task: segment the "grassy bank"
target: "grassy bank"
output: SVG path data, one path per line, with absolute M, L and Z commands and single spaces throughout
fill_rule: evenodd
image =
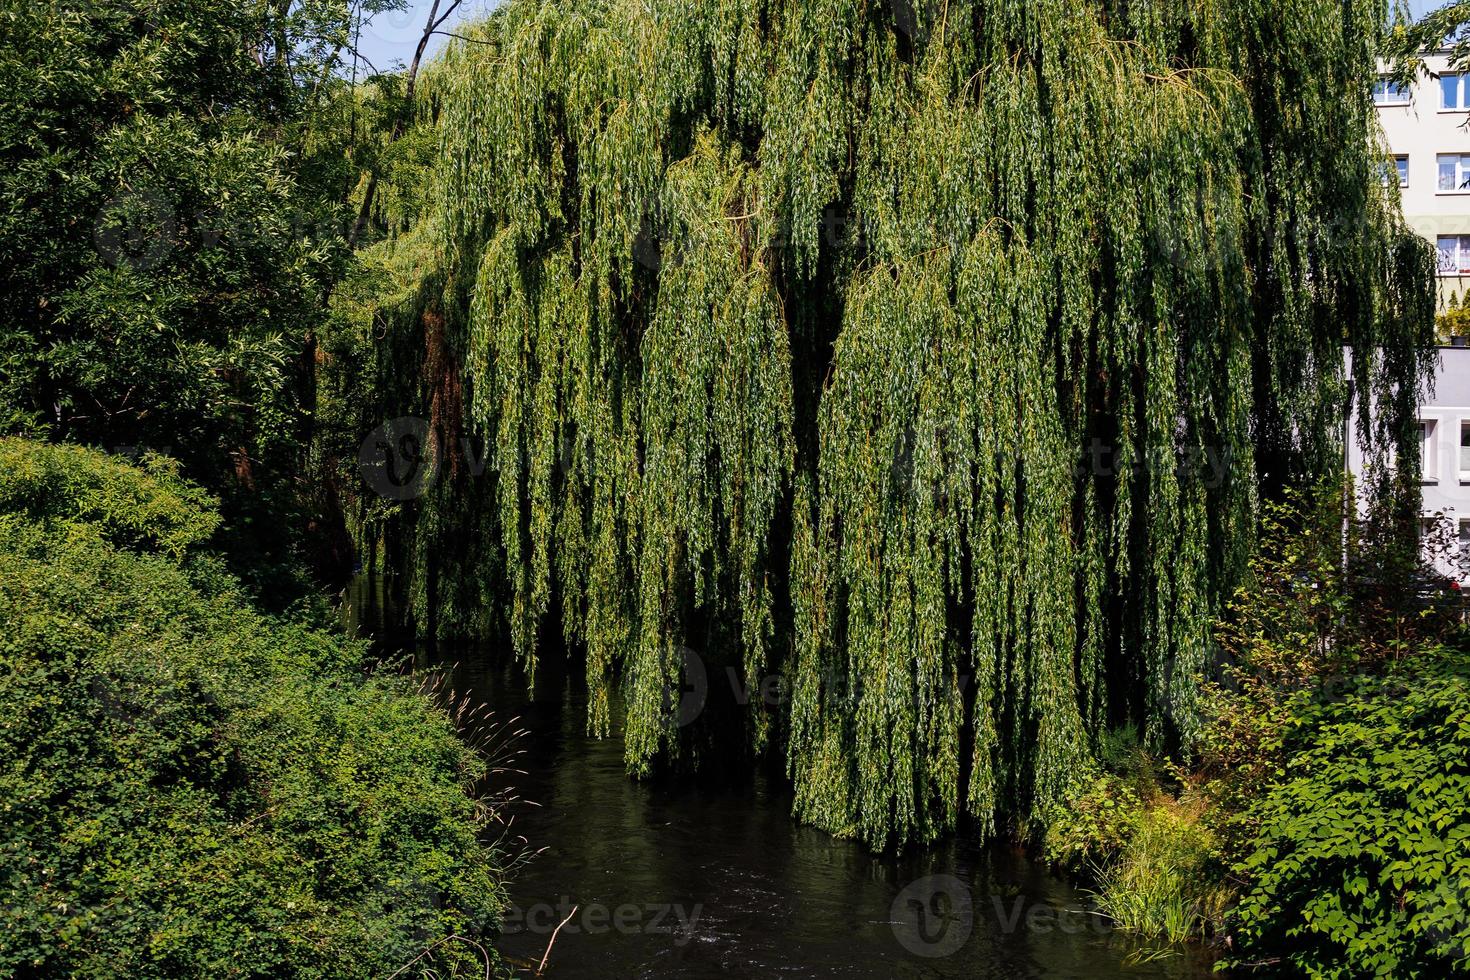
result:
M 459 935 L 415 967 L 483 975 L 504 903 L 500 871 L 507 857 L 480 843 L 480 830 L 491 814 L 470 795 L 485 768 L 414 683 L 367 670 L 365 648 L 306 621 L 263 616 L 207 547 L 218 523 L 207 497 L 159 464 L 137 468 L 90 450 L 3 439 L 0 446 L 0 802 L 0 975 L 110 977 L 385 977 L 442 938 Z

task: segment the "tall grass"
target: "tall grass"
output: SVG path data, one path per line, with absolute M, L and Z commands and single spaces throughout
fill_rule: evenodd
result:
M 1114 861 L 1092 867 L 1098 883 L 1094 896 L 1099 909 L 1121 928 L 1147 938 L 1162 938 L 1174 944 L 1214 930 L 1230 901 L 1230 890 L 1221 883 L 1218 852 L 1214 835 L 1198 822 L 1197 815 L 1182 807 L 1165 805 L 1149 808 L 1140 814 L 1135 832 Z

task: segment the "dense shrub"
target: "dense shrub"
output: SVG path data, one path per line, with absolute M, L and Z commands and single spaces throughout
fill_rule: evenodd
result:
M 1263 507 L 1260 541 L 1247 586 L 1238 593 L 1218 634 L 1226 658 L 1225 683 L 1208 689 L 1195 778 L 1211 805 L 1207 815 L 1243 894 L 1229 921 L 1235 961 L 1319 976 L 1438 976 L 1467 964 L 1470 940 L 1462 907 L 1470 869 L 1470 808 L 1465 780 L 1465 679 L 1458 661 L 1433 651 L 1464 648 L 1463 600 L 1435 568 L 1454 567 L 1457 559 L 1445 520 L 1417 534 L 1418 515 L 1376 510 L 1358 514 L 1349 488 L 1328 486 Z
M 1236 870 L 1252 884 L 1233 913 L 1239 962 L 1283 960 L 1298 972 L 1323 977 L 1366 976 L 1437 977 L 1470 970 L 1470 698 L 1470 655 L 1448 654 L 1418 659 L 1387 677 L 1343 680 L 1314 695 L 1300 695 L 1293 701 L 1284 739 L 1287 761 L 1278 778 L 1245 815 L 1256 832 L 1255 848 Z
M 1226 853 L 1238 858 L 1257 847 L 1250 806 L 1280 780 L 1289 751 L 1284 739 L 1296 723 L 1294 706 L 1301 697 L 1316 697 L 1345 677 L 1380 676 L 1428 651 L 1462 643 L 1464 599 L 1436 570 L 1461 564 L 1447 520 L 1433 522 L 1428 532 L 1418 532 L 1418 517 L 1376 508 L 1363 515 L 1350 505 L 1352 488 L 1329 484 L 1263 505 L 1258 548 L 1251 561 L 1248 583 L 1238 591 L 1216 633 L 1224 657 L 1223 682 L 1205 686 L 1202 728 L 1193 747 L 1197 761 L 1194 774 L 1213 806 Z
M 263 617 L 212 558 L 177 557 L 213 525 L 195 490 L 167 475 L 152 475 L 84 450 L 31 447 L 12 441 L 0 447 L 8 467 L 0 480 L 0 733 L 0 975 L 107 977 L 385 977 L 440 938 L 455 934 L 481 941 L 494 936 L 504 899 L 496 866 L 501 856 L 477 839 L 487 813 L 465 790 L 484 775 L 484 765 L 458 741 L 450 720 L 406 679 L 366 674 L 363 647 L 307 625 Z M 441 975 L 484 966 L 471 945 L 442 945 L 431 964 Z M 138 519 L 113 502 L 138 501 Z
M 121 547 L 159 551 L 180 559 L 187 549 L 206 540 L 220 524 L 209 496 L 177 475 L 177 464 L 165 456 L 145 456 L 139 466 L 77 446 L 49 445 L 16 438 L 0 438 L 0 512 L 25 514 L 37 522 L 63 521 L 86 524 L 112 543 Z
M 1104 774 L 1088 781 L 1048 827 L 1047 848 L 1055 862 L 1093 873 L 1099 908 L 1125 929 L 1174 939 L 1227 926 L 1237 963 L 1288 964 L 1299 973 L 1351 976 L 1377 973 L 1433 976 L 1470 965 L 1470 937 L 1462 905 L 1470 895 L 1470 805 L 1463 776 L 1464 750 L 1470 743 L 1463 677 L 1456 661 L 1426 651 L 1464 648 L 1463 599 L 1437 570 L 1456 564 L 1447 520 L 1416 536 L 1417 516 L 1379 507 L 1360 514 L 1350 488 L 1330 484 L 1262 505 L 1258 542 L 1247 579 L 1217 630 L 1222 663 L 1219 682 L 1205 686 L 1203 724 L 1187 755 L 1161 773 L 1099 745 Z M 1228 898 L 1244 895 L 1232 916 L 1223 915 Z
M 1130 781 L 1109 773 L 1103 773 L 1083 781 L 1083 788 L 1051 817 L 1046 828 L 1045 851 L 1049 860 L 1064 867 L 1074 869 L 1101 865 L 1115 859 L 1132 836 L 1144 807 L 1138 790 Z

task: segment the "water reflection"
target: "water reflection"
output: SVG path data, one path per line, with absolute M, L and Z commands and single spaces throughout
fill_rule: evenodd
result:
M 1085 898 L 1013 849 L 977 846 L 961 838 L 903 855 L 877 855 L 790 820 L 788 796 L 779 781 L 761 773 L 707 773 L 698 780 L 635 782 L 625 777 L 620 738 L 592 739 L 584 735 L 584 701 L 575 678 L 544 669 L 533 696 L 515 667 L 492 667 L 490 650 L 455 651 L 454 686 L 493 706 L 500 719 L 519 714 L 526 735 L 519 794 L 540 806 L 516 805 L 516 830 L 545 851 L 525 868 L 510 888 L 515 907 L 500 948 L 509 958 L 534 965 L 541 960 L 554 929 L 577 907 L 555 938 L 545 975 L 554 978 L 678 977 L 1012 978 L 1204 977 L 1210 975 L 1210 961 L 1195 948 L 1171 951 L 1162 959 L 1127 962 L 1148 951 L 1089 912 Z

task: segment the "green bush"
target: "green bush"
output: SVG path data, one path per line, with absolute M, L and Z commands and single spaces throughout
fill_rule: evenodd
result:
M 1387 678 L 1357 678 L 1293 700 L 1284 739 L 1287 761 L 1274 782 L 1243 816 L 1256 831 L 1255 847 L 1235 871 L 1251 883 L 1233 914 L 1237 963 L 1282 960 L 1299 973 L 1325 977 L 1367 976 L 1438 977 L 1470 970 L 1470 658 L 1462 653 L 1414 660 Z
M 1073 870 L 1102 865 L 1114 860 L 1132 837 L 1144 808 L 1137 789 L 1129 781 L 1111 774 L 1102 774 L 1093 778 L 1079 795 L 1051 817 L 1046 828 L 1045 849 L 1049 861 Z
M 485 765 L 459 741 L 449 718 L 407 679 L 366 673 L 364 647 L 306 625 L 263 617 L 212 558 L 176 558 L 213 525 L 196 492 L 172 476 L 138 470 L 88 451 L 5 442 L 0 450 L 7 467 L 0 480 L 0 659 L 0 975 L 101 977 L 385 977 L 437 940 L 455 934 L 483 942 L 495 935 L 503 902 L 499 854 L 478 840 L 486 811 L 466 790 L 485 775 Z M 444 974 L 485 969 L 471 945 L 453 943 L 418 965 Z M 122 539 L 159 551 L 126 551 Z M 139 503 L 138 517 L 130 516 L 123 501 Z
M 37 523 L 66 522 L 88 525 L 118 547 L 160 551 L 176 559 L 211 536 L 220 523 L 210 496 L 178 476 L 177 464 L 165 457 L 149 455 L 138 465 L 79 446 L 46 444 L 18 438 L 0 438 L 0 513 L 23 514 Z

